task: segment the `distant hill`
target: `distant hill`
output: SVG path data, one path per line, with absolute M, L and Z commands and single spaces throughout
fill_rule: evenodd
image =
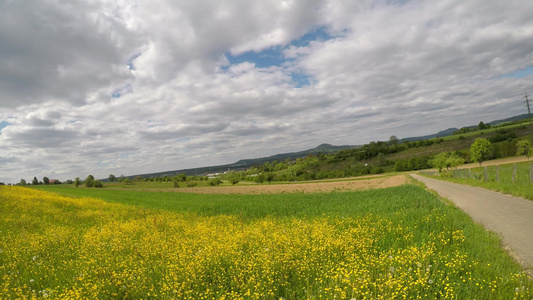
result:
M 362 147 L 359 145 L 346 145 L 336 146 L 328 144 L 322 144 L 314 148 L 302 151 L 278 154 L 266 157 L 247 159 L 242 159 L 232 164 L 186 169 L 177 170 L 153 173 L 128 176 L 127 177 L 132 179 L 136 176 L 142 176 L 143 178 L 169 176 L 174 176 L 178 174 L 185 174 L 189 176 L 194 175 L 198 175 L 214 173 L 221 173 L 230 170 L 244 170 L 254 166 L 262 165 L 266 162 L 279 161 L 284 161 L 287 159 L 294 159 L 304 157 L 310 154 L 315 154 L 322 153 L 327 154 L 336 153 L 344 149 L 352 149 Z M 437 133 L 423 136 L 402 138 L 400 141 L 413 141 L 426 140 L 438 137 L 443 137 L 452 135 L 458 128 L 452 127 Z M 503 123 L 523 120 L 529 118 L 529 114 L 524 114 L 504 119 L 496 120 L 485 124 L 495 125 Z M 479 126 L 477 125 L 465 126 L 471 128 Z M 107 179 L 103 179 L 105 182 Z
M 529 119 L 529 114 L 524 114 L 520 115 L 512 117 L 506 119 L 498 120 L 493 121 L 487 124 L 494 125 L 510 122 L 519 121 L 527 119 Z
M 426 140 L 439 137 L 443 137 L 452 135 L 452 133 L 460 129 L 456 128 L 452 128 L 454 127 L 441 131 L 437 132 L 439 133 L 424 136 L 412 137 L 404 138 L 400 140 L 403 141 L 413 141 Z
M 434 134 L 423 136 L 403 138 L 402 137 L 401 141 L 413 141 L 426 140 L 439 137 L 443 137 L 453 135 L 453 132 L 457 131 L 460 129 L 453 127 L 452 127 Z M 504 123 L 524 120 L 529 118 L 529 114 L 523 114 L 521 115 L 520 115 L 504 119 L 492 121 L 486 124 L 492 125 L 496 125 Z M 479 124 L 474 124 L 476 125 L 464 126 L 467 128 L 477 128 Z
M 244 164 L 252 166 L 264 164 L 266 162 L 279 161 L 283 161 L 287 159 L 294 159 L 304 157 L 309 154 L 313 154 L 315 155 L 319 153 L 327 154 L 332 153 L 336 153 L 344 149 L 351 149 L 361 147 L 359 146 L 349 145 L 335 146 L 328 144 L 322 144 L 314 148 L 297 152 L 278 154 L 272 156 L 260 158 L 248 159 L 239 160 L 235 165 Z
M 184 174 L 188 176 L 197 175 L 202 175 L 214 173 L 221 173 L 230 170 L 244 170 L 254 166 L 261 165 L 266 162 L 279 161 L 283 161 L 287 159 L 294 159 L 304 157 L 309 154 L 313 154 L 315 155 L 319 153 L 327 154 L 336 153 L 344 149 L 353 149 L 361 146 L 348 145 L 336 146 L 328 144 L 322 144 L 314 148 L 302 151 L 279 154 L 273 155 L 268 157 L 248 159 L 243 159 L 231 164 L 196 168 L 176 170 L 152 173 L 132 175 L 124 177 L 132 179 L 137 176 L 141 176 L 144 178 L 169 176 L 171 177 L 180 174 Z M 102 179 L 103 181 L 107 181 L 107 179 Z

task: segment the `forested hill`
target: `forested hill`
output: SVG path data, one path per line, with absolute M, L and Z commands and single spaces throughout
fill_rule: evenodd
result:
M 253 166 L 256 165 L 260 165 L 266 162 L 279 161 L 283 161 L 287 159 L 294 159 L 307 156 L 307 155 L 312 154 L 317 155 L 315 154 L 321 153 L 325 154 L 336 153 L 344 149 L 351 149 L 361 147 L 356 145 L 347 145 L 335 146 L 328 144 L 322 144 L 318 146 L 318 147 L 302 151 L 289 153 L 277 154 L 272 156 L 260 158 L 247 159 L 240 160 L 234 164 L 239 165 L 249 165 Z
M 449 128 L 445 130 L 438 132 L 439 133 L 423 136 L 414 137 L 402 138 L 401 141 L 413 141 L 426 140 L 439 137 L 443 137 L 452 135 L 452 133 L 460 129 L 456 128 L 452 127 L 454 128 Z
M 255 166 L 264 164 L 265 162 L 280 161 L 284 161 L 287 159 L 294 159 L 304 157 L 310 154 L 314 154 L 315 155 L 319 153 L 327 154 L 336 153 L 344 149 L 352 149 L 360 146 L 351 145 L 335 146 L 328 144 L 322 144 L 314 148 L 297 152 L 279 154 L 267 157 L 250 159 L 243 159 L 231 164 L 186 169 L 167 171 L 154 173 L 125 176 L 126 177 L 132 179 L 137 176 L 145 178 L 155 177 L 174 176 L 178 174 L 184 174 L 188 176 L 213 173 L 221 173 L 230 170 L 243 170 Z M 103 181 L 107 181 L 107 179 L 102 179 Z

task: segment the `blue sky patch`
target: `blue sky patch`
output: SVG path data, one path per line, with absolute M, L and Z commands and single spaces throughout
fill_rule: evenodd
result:
M 249 51 L 239 55 L 234 56 L 229 53 L 226 55 L 230 64 L 238 64 L 246 62 L 254 63 L 257 68 L 267 68 L 273 66 L 281 66 L 285 60 L 282 54 L 282 47 L 277 46 L 258 52 Z
M 1 134 L 1 130 L 11 124 L 5 121 L 0 121 L 0 136 Z
M 279 46 L 271 47 L 259 52 L 249 51 L 235 56 L 228 52 L 226 55 L 230 65 L 246 62 L 253 63 L 257 68 L 280 67 L 286 62 L 294 60 L 283 56 L 283 51 L 290 46 L 299 47 L 304 47 L 313 41 L 324 41 L 334 38 L 328 34 L 325 27 L 321 27 L 308 33 L 293 41 L 288 45 L 284 47 Z M 290 75 L 296 87 L 301 87 L 310 85 L 310 77 L 303 73 L 291 73 Z M 229 67 L 224 67 L 223 70 L 226 71 Z
M 228 52 L 226 56 L 230 64 L 239 64 L 245 62 L 253 63 L 258 68 L 266 68 L 274 66 L 280 67 L 285 62 L 293 59 L 288 59 L 283 56 L 283 50 L 291 46 L 300 47 L 306 46 L 313 41 L 324 41 L 334 38 L 326 32 L 324 26 L 308 33 L 293 41 L 288 45 L 284 47 L 279 46 L 271 47 L 259 52 L 249 51 L 235 56 Z
M 111 95 L 112 98 L 119 98 L 123 95 L 129 94 L 134 92 L 132 87 L 131 84 L 126 84 L 125 86 L 118 88 L 113 91 Z
M 531 75 L 533 75 L 533 67 L 525 67 L 527 68 L 516 70 L 516 71 L 501 75 L 496 78 L 520 78 L 525 77 Z
M 136 70 L 136 69 L 133 63 L 135 59 L 141 56 L 141 53 L 139 53 L 134 55 L 127 61 L 127 63 L 126 64 L 130 70 Z
M 326 31 L 326 27 L 322 27 L 307 33 L 298 39 L 293 41 L 290 45 L 298 47 L 307 46 L 310 42 L 315 41 L 326 41 L 331 39 L 335 37 L 329 35 Z
M 297 88 L 300 88 L 305 86 L 309 86 L 311 83 L 310 76 L 306 75 L 308 74 L 300 73 L 291 73 L 291 77 L 293 82 Z

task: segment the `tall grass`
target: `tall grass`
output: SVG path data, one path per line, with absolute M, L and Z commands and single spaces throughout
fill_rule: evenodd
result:
M 529 174 L 530 166 L 529 167 L 530 162 L 516 163 L 516 170 L 513 182 L 514 164 L 505 164 L 497 166 L 487 166 L 487 171 L 485 174 L 485 167 L 478 167 L 469 169 L 463 169 L 445 172 L 441 174 L 440 178 L 453 182 L 477 186 L 528 199 L 533 200 L 533 183 L 531 183 Z
M 308 195 L 291 194 L 279 195 L 208 195 L 77 189 L 63 189 L 63 193 L 79 193 L 67 196 L 20 187 L 0 187 L 0 299 L 30 298 L 137 299 L 334 299 L 471 299 L 528 299 L 532 296 L 533 284 L 510 257 L 501 249 L 498 238 L 474 223 L 461 211 L 445 204 L 428 192 L 418 186 L 404 186 L 380 190 Z

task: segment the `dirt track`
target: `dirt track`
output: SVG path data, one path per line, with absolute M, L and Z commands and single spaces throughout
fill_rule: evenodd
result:
M 265 184 L 259 185 L 253 184 L 246 186 L 243 185 L 239 186 L 202 187 L 195 188 L 173 189 L 172 190 L 166 189 L 164 191 L 192 193 L 217 194 L 264 194 L 287 193 L 316 193 L 338 191 L 342 191 L 365 190 L 369 189 L 390 187 L 402 185 L 408 182 L 406 175 L 397 175 L 395 176 L 387 176 L 373 177 L 354 180 L 334 181 L 325 181 L 301 183 L 275 184 Z

